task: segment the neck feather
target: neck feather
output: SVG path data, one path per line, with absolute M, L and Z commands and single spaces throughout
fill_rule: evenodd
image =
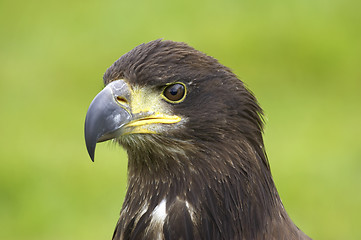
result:
M 227 227 L 216 219 L 232 219 L 237 223 L 236 228 L 229 232 L 230 237 L 236 236 L 239 229 L 251 229 L 241 233 L 248 238 L 255 238 L 257 233 L 265 233 L 264 228 L 273 231 L 286 222 L 289 226 L 290 232 L 296 232 L 297 230 L 284 209 L 273 181 L 266 156 L 263 150 L 263 145 L 252 145 L 245 140 L 212 143 L 208 142 L 194 142 L 178 141 L 160 138 L 150 140 L 154 136 L 142 136 L 141 140 L 137 138 L 138 143 L 136 148 L 123 142 L 128 151 L 129 162 L 128 171 L 128 191 L 122 208 L 127 210 L 129 219 L 134 218 L 141 212 L 152 211 L 165 199 L 168 204 L 178 199 L 182 199 L 192 206 L 195 211 L 199 211 L 194 220 L 199 222 L 203 216 L 215 220 L 214 225 L 218 228 Z M 139 144 L 139 141 L 144 141 L 144 144 Z

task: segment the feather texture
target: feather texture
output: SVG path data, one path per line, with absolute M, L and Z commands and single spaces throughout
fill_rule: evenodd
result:
M 310 239 L 294 225 L 284 208 L 273 181 L 262 138 L 263 126 L 262 111 L 255 97 L 231 71 L 216 60 L 182 43 L 157 40 L 146 44 L 142 44 L 120 58 L 107 70 L 104 76 L 105 84 L 118 79 L 125 79 L 132 86 L 151 89 L 158 89 L 168 83 L 181 81 L 188 89 L 186 99 L 181 103 L 171 105 L 172 112 L 185 118 L 184 128 L 171 130 L 158 134 L 140 134 L 121 136 L 117 140 L 127 151 L 129 160 L 128 171 L 128 189 L 114 234 L 113 239 L 150 239 L 169 240 L 214 239 L 218 240 L 243 239 Z

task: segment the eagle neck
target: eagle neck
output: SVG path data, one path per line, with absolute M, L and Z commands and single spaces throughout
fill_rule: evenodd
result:
M 128 188 L 122 211 L 128 214 L 122 214 L 120 219 L 126 227 L 134 220 L 138 221 L 144 215 L 150 216 L 161 203 L 166 203 L 166 212 L 174 201 L 181 199 L 189 205 L 195 212 L 194 217 L 195 225 L 204 224 L 209 224 L 214 231 L 229 235 L 226 239 L 232 239 L 239 235 L 247 239 L 258 239 L 257 233 L 268 234 L 282 226 L 286 226 L 291 235 L 297 234 L 298 230 L 289 218 L 283 206 L 273 181 L 266 156 L 261 145 L 251 145 L 247 140 L 239 140 L 234 142 L 226 141 L 204 142 L 200 141 L 188 146 L 180 146 L 181 149 L 189 149 L 185 152 L 173 151 L 160 153 L 156 148 L 150 149 L 128 149 Z M 229 224 L 217 221 L 220 219 L 231 219 Z M 203 232 L 197 232 L 201 237 Z M 233 227 L 228 227 L 231 222 Z

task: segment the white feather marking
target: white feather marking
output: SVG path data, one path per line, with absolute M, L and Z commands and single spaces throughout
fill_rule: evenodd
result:
M 163 199 L 154 209 L 151 215 L 152 215 L 152 220 L 157 222 L 163 224 L 167 215 L 166 212 L 166 199 Z
M 186 206 L 193 222 L 195 222 L 194 215 L 194 209 L 192 205 L 190 205 L 188 201 L 185 201 Z
M 147 229 L 147 231 L 152 231 L 156 233 L 156 240 L 163 240 L 164 238 L 163 233 L 162 231 L 165 220 L 167 216 L 166 211 L 166 199 L 164 199 L 156 206 L 151 214 L 151 222 Z

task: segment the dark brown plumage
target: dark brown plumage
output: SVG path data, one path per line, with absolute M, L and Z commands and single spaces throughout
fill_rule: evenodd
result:
M 104 76 L 104 83 L 114 90 L 110 91 L 118 101 L 127 119 L 116 126 L 108 129 L 107 120 L 100 124 L 107 130 L 97 130 L 99 134 L 92 133 L 91 122 L 95 111 L 91 105 L 88 111 L 85 130 L 89 154 L 94 154 L 96 141 L 114 139 L 127 150 L 129 160 L 128 165 L 128 188 L 113 239 L 299 239 L 310 239 L 295 226 L 285 211 L 273 181 L 264 147 L 262 136 L 262 110 L 253 95 L 231 71 L 216 60 L 182 43 L 157 40 L 139 46 L 124 55 L 107 70 Z M 164 97 L 164 88 L 179 83 L 185 86 L 184 98 L 177 102 Z M 172 91 L 181 91 L 182 86 L 177 85 L 177 89 Z M 167 114 L 165 121 L 162 114 Z

